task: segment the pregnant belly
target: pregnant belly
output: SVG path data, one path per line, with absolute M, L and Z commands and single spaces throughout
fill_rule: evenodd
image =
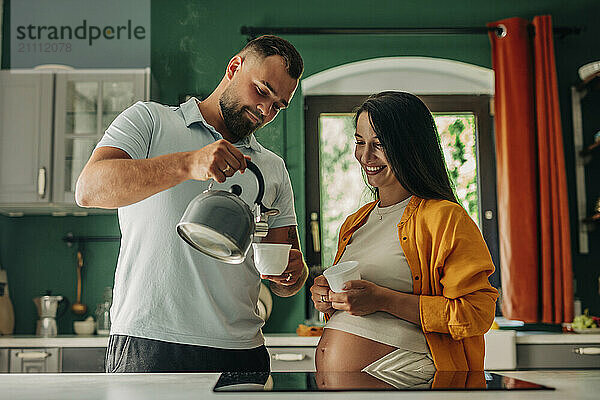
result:
M 394 347 L 346 332 L 334 329 L 325 328 L 317 347 L 315 359 L 317 371 L 358 371 L 387 354 L 397 349 Z

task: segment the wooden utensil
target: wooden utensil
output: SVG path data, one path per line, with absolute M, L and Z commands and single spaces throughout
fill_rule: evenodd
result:
M 7 272 L 0 267 L 0 335 L 11 335 L 14 330 L 14 311 L 12 303 L 9 296 L 8 286 L 7 279 Z
M 85 314 L 87 310 L 87 306 L 81 303 L 82 281 L 81 277 L 81 272 L 83 265 L 83 259 L 82 254 L 79 249 L 77 252 L 77 295 L 76 302 L 72 304 L 71 308 L 73 313 L 80 315 Z

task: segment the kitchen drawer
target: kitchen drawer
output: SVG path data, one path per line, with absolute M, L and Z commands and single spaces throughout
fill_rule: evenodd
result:
M 101 373 L 105 372 L 105 359 L 106 349 L 105 347 L 93 348 L 82 348 L 71 347 L 62 349 L 62 372 L 67 373 L 92 373 L 97 372 Z
M 15 349 L 14 348 L 9 350 L 10 358 L 10 373 L 60 373 L 60 348 L 37 348 Z
M 517 369 L 544 369 L 548 368 L 565 369 L 600 368 L 600 355 L 592 355 L 578 354 L 573 350 L 583 348 L 587 349 L 591 348 L 600 349 L 600 344 L 584 343 L 582 344 L 517 344 Z
M 0 373 L 8 373 L 9 371 L 9 350 L 7 349 L 0 349 Z
M 297 372 L 315 372 L 315 357 L 316 347 L 268 347 L 267 349 L 271 358 L 271 372 L 288 372 L 292 371 Z

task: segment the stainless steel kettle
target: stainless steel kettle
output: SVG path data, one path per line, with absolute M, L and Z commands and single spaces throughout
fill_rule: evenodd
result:
M 247 161 L 247 168 L 255 175 L 258 185 L 258 193 L 252 210 L 239 196 L 242 192 L 242 187 L 236 184 L 231 187 L 230 191 L 212 189 L 212 182 L 207 190 L 197 196 L 191 201 L 176 228 L 181 238 L 194 248 L 211 257 L 230 264 L 238 264 L 243 262 L 254 237 L 265 237 L 268 232 L 267 218 L 279 214 L 278 210 L 265 207 L 262 203 L 265 185 L 263 176 L 258 167 L 252 161 Z

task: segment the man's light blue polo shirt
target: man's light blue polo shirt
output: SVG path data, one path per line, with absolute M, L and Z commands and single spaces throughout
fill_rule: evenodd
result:
M 204 255 L 187 244 L 176 234 L 176 226 L 190 201 L 208 187 L 208 182 L 189 180 L 134 204 L 118 209 L 118 215 L 122 238 L 115 278 L 114 296 L 111 311 L 111 334 L 119 334 L 179 343 L 233 349 L 246 349 L 258 347 L 264 343 L 261 328 L 264 323 L 257 312 L 260 277 L 253 263 L 250 251 L 244 263 L 237 265 L 225 264 Z M 151 102 L 138 102 L 119 115 L 109 127 L 97 147 L 110 146 L 124 150 L 134 159 L 150 158 L 166 154 L 199 149 L 223 137 L 205 121 L 197 106 L 196 99 L 192 98 L 178 107 L 170 107 Z M 263 202 L 266 206 L 280 210 L 280 214 L 269 219 L 269 228 L 297 225 L 289 176 L 282 159 L 260 145 L 253 135 L 236 145 L 244 155 L 248 155 L 263 173 L 266 187 Z M 250 171 L 241 177 L 254 180 Z

